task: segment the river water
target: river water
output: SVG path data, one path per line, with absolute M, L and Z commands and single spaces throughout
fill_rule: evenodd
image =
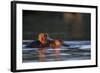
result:
M 83 41 L 64 41 L 64 44 L 70 45 L 68 46 L 61 46 L 61 48 L 57 50 L 60 50 L 59 59 L 60 57 L 59 61 L 63 61 L 67 60 L 65 61 L 74 60 L 87 60 L 91 59 L 91 42 L 87 40 Z M 23 44 L 22 55 L 23 60 L 21 60 L 25 63 L 34 62 L 42 62 L 39 60 L 38 53 L 38 48 L 28 48 L 24 47 L 28 44 L 26 43 L 29 43 L 33 40 L 23 40 Z M 45 51 L 45 57 L 46 55 L 45 60 L 44 62 L 46 62 L 57 61 L 55 56 L 54 49 L 49 47 L 50 48 L 46 48 Z

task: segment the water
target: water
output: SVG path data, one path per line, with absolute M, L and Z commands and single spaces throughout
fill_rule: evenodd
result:
M 57 60 L 56 54 L 54 53 L 54 49 L 52 48 L 46 48 L 45 50 L 45 54 L 46 58 L 45 56 L 45 62 L 56 61 L 64 61 L 67 60 L 65 61 L 74 60 L 87 60 L 91 59 L 91 46 L 90 41 L 64 41 L 64 43 L 70 45 L 68 46 L 61 46 L 61 48 L 56 50 L 60 50 L 59 59 L 60 60 Z M 33 62 L 40 62 L 40 60 L 38 52 L 38 48 L 25 48 L 26 45 L 32 41 L 33 40 L 24 40 L 23 43 L 23 61 L 24 63 Z

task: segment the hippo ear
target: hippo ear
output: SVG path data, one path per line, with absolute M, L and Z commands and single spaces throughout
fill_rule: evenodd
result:
M 45 33 L 45 36 L 48 37 L 49 36 L 48 33 Z
M 61 43 L 64 41 L 61 39 L 55 39 L 57 40 Z

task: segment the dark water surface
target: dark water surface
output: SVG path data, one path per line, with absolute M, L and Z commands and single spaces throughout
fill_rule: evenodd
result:
M 65 47 L 67 46 L 63 46 L 60 48 L 60 52 L 61 52 L 59 55 L 60 61 L 64 61 L 67 60 L 65 61 L 74 60 L 87 60 L 91 59 L 91 46 L 90 41 L 65 41 L 64 43 L 70 46 Z M 25 48 L 25 46 L 28 45 L 26 44 L 31 42 L 31 40 L 23 40 L 23 52 L 22 50 L 23 56 L 22 54 L 23 61 L 24 63 L 33 62 L 40 62 L 38 55 L 38 48 Z M 45 57 L 45 62 L 56 61 L 57 61 L 55 56 L 54 49 L 52 48 L 46 48 L 45 51 L 46 59 Z

